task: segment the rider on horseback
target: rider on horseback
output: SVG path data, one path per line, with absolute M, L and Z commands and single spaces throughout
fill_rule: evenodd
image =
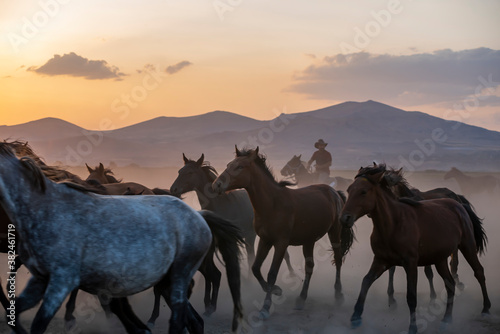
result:
M 332 164 L 332 156 L 328 151 L 324 150 L 328 143 L 325 143 L 323 139 L 319 139 L 314 145 L 318 150 L 314 152 L 311 158 L 307 163 L 307 168 L 309 169 L 312 163 L 312 162 L 316 161 L 316 170 L 315 175 L 317 173 L 318 183 L 324 183 L 330 176 L 330 167 Z

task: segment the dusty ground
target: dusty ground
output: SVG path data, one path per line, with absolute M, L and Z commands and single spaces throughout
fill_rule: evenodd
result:
M 372 285 L 366 302 L 362 327 L 351 330 L 349 319 L 355 303 L 363 277 L 370 266 L 372 254 L 368 241 L 372 226 L 370 220 L 365 217 L 356 223 L 357 240 L 343 267 L 342 279 L 345 299 L 342 305 L 336 304 L 333 291 L 334 269 L 330 263 L 331 258 L 324 238 L 316 245 L 316 264 L 305 309 L 301 311 L 294 310 L 294 302 L 300 290 L 301 278 L 303 274 L 303 258 L 299 247 L 290 248 L 293 264 L 299 278 L 290 278 L 284 265 L 281 270 L 278 283 L 284 290 L 283 296 L 275 299 L 272 317 L 264 322 L 255 317 L 265 296 L 253 276 L 242 282 L 243 303 L 245 308 L 244 333 L 402 333 L 407 330 L 409 314 L 405 299 L 406 283 L 404 272 L 400 267 L 396 272 L 395 283 L 397 308 L 388 308 L 386 292 L 388 275 L 384 274 Z M 487 254 L 480 259 L 485 269 L 490 297 L 492 303 L 491 316 L 486 318 L 480 316 L 482 299 L 479 286 L 465 260 L 460 258 L 459 272 L 460 278 L 465 284 L 465 291 L 457 291 L 453 315 L 455 320 L 446 333 L 500 333 L 500 270 L 499 266 L 500 246 L 500 196 L 491 197 L 484 193 L 468 198 L 475 206 L 479 216 L 485 218 L 484 224 L 489 240 Z M 434 281 L 439 296 L 436 305 L 429 305 L 429 288 L 421 267 L 418 286 L 418 315 L 419 333 L 435 333 L 439 331 L 441 318 L 444 311 L 445 290 L 441 278 L 436 274 Z M 78 297 L 76 315 L 79 329 L 84 333 L 125 333 L 117 319 L 106 320 L 103 311 L 95 303 L 95 298 L 82 292 Z M 232 314 L 231 298 L 224 277 L 219 298 L 218 310 L 209 318 L 205 318 L 205 333 L 229 333 Z M 149 171 L 145 174 L 123 169 L 116 173 L 126 180 L 141 182 L 149 186 L 169 187 L 176 175 L 175 170 L 170 170 L 160 183 L 156 182 L 161 171 Z M 459 192 L 456 183 L 442 180 L 442 172 L 417 173 L 409 177 L 410 183 L 424 190 L 441 186 L 447 186 Z M 139 317 L 146 322 L 152 309 L 153 297 L 149 290 L 130 298 L 131 302 Z M 191 302 L 199 312 L 203 313 L 203 279 L 198 273 L 195 277 L 197 283 Z M 168 333 L 169 308 L 162 302 L 161 314 L 153 333 Z M 48 333 L 63 333 L 62 308 L 50 325 Z M 18 275 L 18 291 L 22 289 L 29 274 L 23 267 Z M 28 328 L 34 315 L 34 311 L 23 313 L 23 324 Z M 10 333 L 3 316 L 0 320 L 0 333 Z M 185 202 L 196 207 L 196 201 L 193 196 L 188 196 Z M 6 260 L 3 256 L 0 260 L 0 268 L 6 268 Z M 265 276 L 270 262 L 266 261 L 263 270 Z M 340 176 L 354 176 L 353 172 L 343 172 Z M 242 261 L 243 273 L 247 273 L 246 261 Z M 4 283 L 6 274 L 0 273 Z

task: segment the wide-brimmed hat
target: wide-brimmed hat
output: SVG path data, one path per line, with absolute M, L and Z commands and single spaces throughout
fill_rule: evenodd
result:
M 327 143 L 325 143 L 323 139 L 319 139 L 314 145 L 315 148 L 319 148 L 319 146 L 325 147 L 329 144 Z

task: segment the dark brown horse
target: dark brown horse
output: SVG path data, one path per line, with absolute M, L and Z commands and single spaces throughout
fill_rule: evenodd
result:
M 489 195 L 493 195 L 499 189 L 500 185 L 500 180 L 492 175 L 486 175 L 473 177 L 465 174 L 458 169 L 454 167 L 443 176 L 445 180 L 452 178 L 454 178 L 458 184 L 460 188 L 462 193 L 467 196 L 474 194 L 478 194 L 484 191 L 486 191 Z
M 289 177 L 293 178 L 297 186 L 306 186 L 314 184 L 318 184 L 318 173 L 311 173 L 306 167 L 306 162 L 301 160 L 301 155 L 298 156 L 294 155 L 292 159 L 287 162 L 280 172 L 282 176 Z M 332 185 L 335 189 L 345 191 L 350 184 L 351 184 L 353 180 L 340 177 L 330 177 L 323 183 L 327 184 Z
M 340 273 L 343 260 L 353 241 L 353 231 L 349 228 L 343 229 L 339 223 L 340 212 L 344 202 L 342 196 L 332 188 L 326 185 L 313 185 L 305 188 L 291 189 L 286 186 L 291 183 L 285 182 L 277 182 L 267 166 L 264 157 L 258 153 L 260 149 L 239 151 L 236 146 L 236 158 L 228 164 L 227 169 L 213 182 L 213 188 L 220 193 L 233 189 L 242 188 L 247 190 L 254 209 L 254 227 L 257 234 L 260 238 L 255 261 L 252 267 L 253 273 L 266 293 L 265 301 L 259 316 L 263 318 L 268 318 L 270 308 L 272 304 L 272 294 L 281 295 L 283 290 L 275 285 L 279 269 L 288 246 L 303 245 L 303 253 L 306 260 L 305 267 L 306 274 L 301 293 L 295 307 L 300 310 L 304 306 L 314 265 L 313 252 L 315 242 L 328 233 L 329 238 L 334 252 L 334 261 L 337 269 L 335 287 L 336 297 L 342 299 L 342 291 Z M 266 282 L 261 273 L 261 266 L 273 246 L 274 254 L 270 270 Z
M 110 168 L 105 168 L 101 162 L 99 165 L 93 169 L 86 164 L 87 168 L 89 172 L 89 175 L 85 181 L 92 185 L 98 185 L 104 188 L 107 195 L 139 194 L 146 195 L 153 195 L 157 193 L 153 190 L 141 184 L 133 182 L 122 182 L 121 180 L 117 180 L 113 175 L 113 173 Z
M 91 180 L 93 180 L 97 181 L 102 184 L 116 183 L 120 183 L 122 181 L 115 178 L 111 169 L 109 168 L 105 168 L 101 162 L 97 167 L 93 168 L 89 167 L 87 163 L 86 166 L 89 172 L 89 175 L 86 180 L 87 182 Z
M 384 177 L 393 190 L 397 197 L 407 197 L 418 201 L 423 200 L 445 198 L 449 198 L 454 200 L 461 204 L 467 212 L 472 222 L 475 222 L 474 226 L 482 226 L 482 220 L 477 215 L 472 205 L 463 195 L 457 194 L 451 190 L 445 187 L 437 188 L 426 191 L 421 191 L 417 188 L 411 187 L 404 177 L 402 168 L 398 170 L 388 169 L 387 170 Z M 464 284 L 459 281 L 458 272 L 458 253 L 456 252 L 451 254 L 450 269 L 459 290 L 463 290 Z M 431 266 L 425 266 L 425 273 L 429 281 L 431 289 L 431 298 L 432 300 L 436 298 L 436 294 L 432 283 L 433 275 Z M 390 301 L 394 301 L 392 297 L 394 292 L 393 285 L 393 279 L 395 267 L 392 267 L 389 271 L 390 278 L 388 290 Z M 378 168 L 375 164 L 374 167 L 367 167 L 364 172 L 371 168 Z
M 188 159 L 183 153 L 184 166 L 178 171 L 178 175 L 170 189 L 173 195 L 178 197 L 190 191 L 195 191 L 202 209 L 213 211 L 223 218 L 232 222 L 241 229 L 245 242 L 245 246 L 247 253 L 248 267 L 251 268 L 255 258 L 255 246 L 256 233 L 253 227 L 254 214 L 252 204 L 246 191 L 242 189 L 226 192 L 223 194 L 216 194 L 212 188 L 212 184 L 218 176 L 218 174 L 214 167 L 205 162 L 203 154 L 197 161 Z M 285 252 L 285 261 L 290 273 L 294 273 L 288 252 Z
M 447 259 L 449 255 L 459 249 L 472 268 L 481 288 L 483 296 L 483 314 L 488 314 L 491 305 L 486 288 L 484 270 L 478 259 L 477 252 L 484 252 L 486 236 L 482 227 L 475 222 L 471 221 L 467 212 L 461 204 L 451 199 L 440 199 L 417 201 L 406 198 L 399 198 L 393 193 L 391 185 L 386 181 L 386 165 L 380 165 L 375 168 L 361 169 L 352 185 L 348 189 L 349 196 L 341 215 L 341 222 L 346 227 L 352 227 L 355 221 L 366 214 L 370 216 L 374 226 L 371 238 L 371 245 L 374 257 L 370 270 L 364 278 L 351 320 L 351 326 L 358 327 L 361 323 L 361 318 L 367 293 L 370 286 L 384 271 L 394 266 L 403 266 L 407 275 L 407 300 L 410 311 L 410 320 L 409 333 L 417 334 L 416 317 L 416 309 L 417 267 L 434 264 L 439 274 L 445 282 L 448 298 L 443 324 L 451 322 L 452 316 L 453 300 L 455 292 L 455 282 L 448 268 Z

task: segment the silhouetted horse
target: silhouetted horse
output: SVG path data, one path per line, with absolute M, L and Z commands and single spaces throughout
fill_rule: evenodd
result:
M 294 155 L 292 159 L 287 162 L 280 172 L 282 176 L 294 178 L 296 184 L 302 186 L 302 187 L 314 184 L 318 184 L 318 174 L 310 172 L 306 167 L 306 162 L 301 160 L 301 155 L 298 156 Z M 332 185 L 335 189 L 345 191 L 349 185 L 353 182 L 353 180 L 340 177 L 330 177 L 323 183 L 327 184 Z
M 461 190 L 464 195 L 469 196 L 473 194 L 478 194 L 484 191 L 486 191 L 489 195 L 493 195 L 500 185 L 500 180 L 497 178 L 491 175 L 476 176 L 476 177 L 466 175 L 455 167 L 451 167 L 453 168 L 444 175 L 445 180 L 452 178 L 456 180 Z
M 270 171 L 265 162 L 265 158 L 259 154 L 259 149 L 239 151 L 236 146 L 236 158 L 228 164 L 226 169 L 213 183 L 213 189 L 220 193 L 233 189 L 242 188 L 247 190 L 255 212 L 254 221 L 254 227 L 257 234 L 260 238 L 256 258 L 252 268 L 253 273 L 266 293 L 265 301 L 259 316 L 263 318 L 269 317 L 269 310 L 272 304 L 272 294 L 279 295 L 283 294 L 281 288 L 275 285 L 279 269 L 288 245 L 302 245 L 305 262 L 305 268 L 306 274 L 302 290 L 296 304 L 297 309 L 303 308 L 307 297 L 308 289 L 314 266 L 313 253 L 315 242 L 328 233 L 329 238 L 334 252 L 334 261 L 337 268 L 335 287 L 336 298 L 343 299 L 340 277 L 340 273 L 343 260 L 353 241 L 353 233 L 351 228 L 342 229 L 339 220 L 340 212 L 344 202 L 342 196 L 332 188 L 326 185 L 313 185 L 305 188 L 293 189 L 287 188 L 288 182 L 277 182 Z M 266 281 L 262 276 L 260 269 L 272 246 L 274 249 L 274 254 L 270 270 Z
M 186 326 L 191 332 L 203 333 L 203 322 L 187 299 L 188 290 L 192 277 L 209 249 L 212 238 L 210 230 L 202 216 L 178 199 L 170 196 L 103 196 L 87 192 L 82 186 L 55 183 L 47 179 L 33 160 L 29 158 L 18 159 L 8 145 L 0 143 L 0 202 L 15 226 L 20 238 L 19 253 L 22 260 L 33 275 L 25 289 L 16 300 L 16 325 L 11 327 L 16 333 L 26 333 L 20 324 L 19 314 L 43 301 L 32 324 L 32 333 L 43 333 L 57 310 L 72 290 L 79 288 L 93 294 L 107 293 L 112 298 L 110 308 L 120 319 L 129 332 L 140 333 L 150 333 L 149 329 L 134 315 L 126 297 L 158 284 L 168 287 L 168 303 L 172 311 L 169 333 L 182 333 Z
M 451 322 L 455 284 L 447 263 L 448 256 L 459 249 L 472 268 L 481 288 L 483 296 L 483 314 L 488 314 L 491 305 L 486 288 L 484 270 L 479 261 L 476 252 L 483 253 L 487 237 L 480 223 L 471 221 L 467 212 L 461 204 L 451 199 L 439 199 L 416 201 L 406 198 L 397 198 L 385 177 L 386 169 L 385 165 L 380 165 L 376 168 L 360 169 L 353 183 L 348 190 L 349 196 L 342 211 L 341 222 L 346 227 L 352 227 L 355 221 L 366 214 L 372 219 L 374 227 L 371 237 L 371 245 L 374 257 L 369 273 L 364 277 L 360 293 L 351 320 L 352 327 L 361 325 L 361 316 L 369 287 L 384 271 L 393 266 L 403 266 L 407 275 L 407 300 L 410 311 L 410 320 L 409 333 L 417 334 L 416 311 L 417 266 L 435 265 L 436 269 L 445 282 L 448 298 L 443 324 Z

